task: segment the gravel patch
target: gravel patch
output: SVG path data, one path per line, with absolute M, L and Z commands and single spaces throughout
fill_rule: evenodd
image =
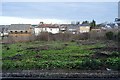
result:
M 74 71 L 70 70 L 72 71 L 60 70 L 22 70 L 24 71 L 20 71 L 12 72 L 13 71 L 9 72 L 11 71 L 3 72 L 2 74 L 3 79 L 4 78 L 8 77 L 7 78 L 11 77 L 24 78 L 41 78 L 42 80 L 42 78 L 46 79 L 50 78 L 48 79 L 59 78 L 120 78 L 120 73 L 117 71 L 76 71 L 72 70 Z

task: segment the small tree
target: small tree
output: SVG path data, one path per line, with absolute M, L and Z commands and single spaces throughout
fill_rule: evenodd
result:
M 89 21 L 83 21 L 82 24 L 89 24 Z
M 80 24 L 79 20 L 77 23 L 76 21 L 76 25 L 79 25 Z
M 94 29 L 96 25 L 96 21 L 94 19 L 90 24 L 91 30 L 93 27 Z

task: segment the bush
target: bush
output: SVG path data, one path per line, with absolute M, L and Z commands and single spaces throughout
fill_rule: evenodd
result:
M 73 34 L 68 32 L 64 33 L 50 34 L 52 33 L 43 32 L 41 33 L 39 33 L 41 34 L 36 37 L 36 40 L 49 41 L 65 41 L 78 40 L 85 40 L 89 39 L 89 35 L 90 37 L 89 33 Z
M 95 40 L 104 40 L 105 38 L 105 32 L 101 31 L 90 31 L 90 39 Z
M 107 39 L 112 40 L 113 40 L 114 37 L 114 33 L 111 31 L 110 31 L 105 34 L 107 38 Z
M 41 32 L 40 35 L 39 35 L 35 38 L 38 40 L 46 41 L 49 41 L 49 35 L 51 35 L 47 32 Z
M 81 33 L 79 38 L 81 39 L 79 40 L 85 40 L 89 39 L 90 34 L 88 33 Z
M 73 34 L 67 33 L 60 33 L 56 36 L 60 37 L 58 39 L 62 41 L 70 41 L 70 39 L 72 35 Z
M 118 57 L 114 58 L 108 58 L 106 62 L 106 63 L 109 67 L 110 68 L 116 70 L 120 70 L 120 58 Z
M 118 37 L 118 41 L 120 41 L 120 32 L 119 30 L 117 37 Z
M 120 30 L 115 36 L 115 40 L 119 42 L 120 40 Z
M 90 59 L 88 58 L 83 60 L 81 65 L 83 69 L 91 70 L 95 70 L 100 69 L 100 68 L 102 64 L 100 61 L 101 60 L 94 59 Z
M 43 33 L 39 33 L 41 34 L 37 36 L 36 39 L 36 40 L 49 41 L 70 41 L 75 38 L 73 37 L 76 36 L 70 33 L 65 32 L 67 33 L 61 33 L 53 34 L 45 32 L 41 32 Z
M 120 55 L 120 53 L 115 51 L 113 51 L 111 55 L 111 57 L 119 57 Z

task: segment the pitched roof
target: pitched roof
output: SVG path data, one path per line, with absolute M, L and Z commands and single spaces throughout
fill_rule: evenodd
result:
M 71 25 L 66 28 L 70 29 L 77 29 L 78 27 L 78 25 Z
M 81 24 L 78 26 L 89 26 L 89 24 Z
M 31 25 L 32 24 L 11 24 L 9 28 L 7 29 L 10 30 L 26 30 L 30 29 Z
M 111 24 L 106 24 L 108 25 L 104 26 L 110 28 L 108 27 L 113 28 L 115 27 L 115 24 L 113 23 L 109 23 Z
M 44 24 L 37 26 L 40 28 L 59 28 L 59 26 L 54 24 L 55 25 L 51 24 Z
M 7 28 L 11 25 L 0 25 L 0 27 Z

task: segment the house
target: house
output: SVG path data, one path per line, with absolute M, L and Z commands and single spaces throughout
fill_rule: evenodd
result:
M 38 26 L 34 28 L 35 34 L 36 36 L 40 34 L 42 32 L 46 32 L 50 33 L 55 34 L 60 32 L 59 26 L 56 24 L 39 24 Z
M 67 24 L 61 24 L 59 28 L 60 28 L 60 33 L 65 33 L 67 30 Z
M 90 25 L 88 24 L 80 24 L 79 27 L 79 32 L 81 33 L 85 33 L 90 32 Z
M 69 32 L 73 34 L 77 34 L 78 32 L 78 27 L 79 29 L 78 25 L 70 24 L 69 24 L 67 28 L 68 32 Z
M 95 28 L 97 29 L 91 29 L 91 32 L 97 32 L 97 33 L 101 32 L 101 29 L 99 28 Z
M 115 21 L 115 22 L 119 27 L 120 25 L 120 18 L 116 18 Z
M 101 26 L 101 30 L 104 32 L 115 30 L 119 29 L 119 26 L 115 23 L 106 23 L 102 28 Z
M 15 41 L 15 42 L 24 41 L 29 41 L 32 36 L 33 32 L 33 27 L 32 29 L 31 24 L 11 24 L 9 28 L 8 27 L 9 38 Z
M 112 29 L 116 27 L 115 23 L 109 23 L 107 24 L 106 24 L 105 28 L 110 29 Z
M 8 36 L 8 32 L 7 31 L 9 27 L 9 25 L 0 25 L 0 39 L 5 38 Z

